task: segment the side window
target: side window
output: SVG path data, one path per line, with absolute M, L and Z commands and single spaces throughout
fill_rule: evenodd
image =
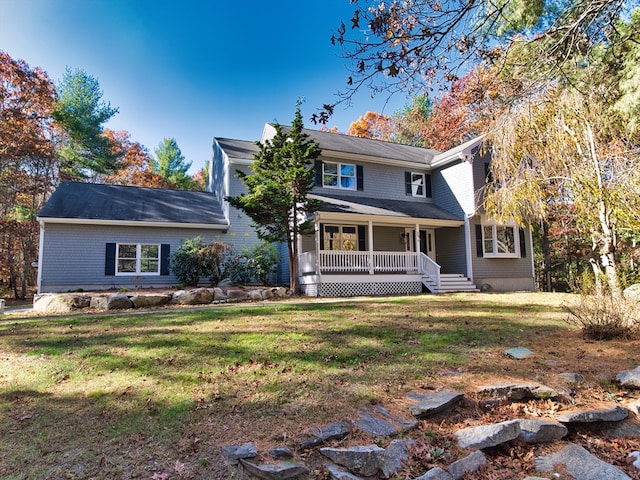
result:
M 477 235 L 481 235 L 481 240 L 482 250 L 478 249 L 478 253 L 485 257 L 490 257 L 515 258 L 520 256 L 520 250 L 523 246 L 521 241 L 519 241 L 519 234 L 517 227 L 508 225 L 488 224 L 483 224 L 480 229 L 477 229 Z
M 357 226 L 339 225 L 323 225 L 323 235 L 322 250 L 337 250 L 358 251 L 359 247 L 359 240 Z
M 122 275 L 122 276 L 131 275 L 160 275 L 165 276 L 170 274 L 169 268 L 170 258 L 170 244 L 148 244 L 126 243 L 107 243 L 105 257 L 105 276 Z

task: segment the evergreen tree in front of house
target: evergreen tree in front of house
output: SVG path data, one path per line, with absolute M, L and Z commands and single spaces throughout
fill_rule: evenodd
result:
M 226 197 L 230 204 L 242 211 L 252 219 L 258 235 L 263 241 L 272 242 L 283 241 L 287 243 L 289 260 L 290 288 L 295 293 L 299 292 L 298 271 L 298 250 L 297 239 L 298 235 L 312 232 L 312 214 L 319 209 L 319 202 L 307 197 L 314 185 L 313 161 L 322 153 L 319 144 L 303 132 L 303 123 L 300 107 L 302 101 L 298 100 L 294 119 L 290 129 L 284 129 L 278 122 L 274 126 L 277 134 L 271 139 L 260 145 L 249 174 L 237 170 L 238 175 L 249 191 L 236 197 Z

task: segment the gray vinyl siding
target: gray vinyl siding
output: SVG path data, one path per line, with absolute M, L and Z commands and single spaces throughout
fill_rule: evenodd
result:
M 472 213 L 473 209 L 473 185 L 470 185 L 471 179 L 469 172 L 469 165 L 465 162 L 458 162 L 447 167 L 435 170 L 432 174 L 432 179 L 433 201 L 440 207 L 462 218 L 467 213 Z
M 441 274 L 466 274 L 467 270 L 466 265 L 466 248 L 464 234 L 464 227 L 448 227 L 435 229 L 435 241 L 437 262 L 442 266 Z
M 412 172 L 430 174 L 425 165 L 422 169 L 419 164 L 411 168 L 412 169 L 364 162 L 358 162 L 342 159 L 340 160 L 328 157 L 321 157 L 320 160 L 334 163 L 353 164 L 363 166 L 363 190 L 361 191 L 327 187 L 315 187 L 313 192 L 318 194 L 327 193 L 365 197 L 380 198 L 396 200 L 410 200 L 418 202 L 432 202 L 432 198 L 414 197 L 406 195 L 405 190 L 405 172 Z
M 228 242 L 240 251 L 244 248 L 252 248 L 261 243 L 258 237 L 252 221 L 244 212 L 229 205 L 228 205 L 230 229 L 229 227 Z M 228 196 L 234 197 L 247 192 L 245 185 L 236 175 L 236 169 L 250 174 L 250 168 L 247 166 L 242 166 L 231 164 L 232 171 L 229 174 L 229 191 Z
M 169 244 L 171 252 L 175 252 L 184 239 L 201 236 L 205 242 L 226 241 L 227 236 L 223 231 L 193 229 L 91 225 L 78 225 L 46 223 L 44 227 L 44 237 L 42 257 L 46 259 L 42 264 L 40 292 L 61 292 L 81 289 L 86 290 L 151 288 L 176 286 L 177 280 L 173 274 L 166 276 L 105 276 L 105 252 L 107 243 L 142 243 Z

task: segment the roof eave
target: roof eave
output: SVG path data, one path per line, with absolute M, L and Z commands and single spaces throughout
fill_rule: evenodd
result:
M 228 230 L 229 224 L 192 223 L 149 221 L 117 220 L 101 219 L 66 218 L 46 217 L 36 217 L 41 226 L 47 223 L 77 225 L 94 225 L 117 226 L 152 227 L 199 229 L 222 230 Z

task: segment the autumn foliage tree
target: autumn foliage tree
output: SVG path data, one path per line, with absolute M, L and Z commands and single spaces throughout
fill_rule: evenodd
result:
M 37 259 L 38 225 L 35 216 L 42 205 L 46 195 L 54 186 L 57 173 L 54 150 L 51 116 L 56 100 L 55 89 L 47 74 L 39 68 L 31 68 L 25 61 L 12 59 L 7 53 L 0 51 L 0 267 L 0 282 L 11 287 L 16 298 L 24 298 L 27 294 L 27 287 L 34 274 L 31 263 Z
M 370 111 L 365 113 L 365 115 L 352 122 L 347 132 L 347 135 L 364 138 L 376 139 L 386 141 L 391 141 L 394 128 L 392 118 L 386 115 Z

